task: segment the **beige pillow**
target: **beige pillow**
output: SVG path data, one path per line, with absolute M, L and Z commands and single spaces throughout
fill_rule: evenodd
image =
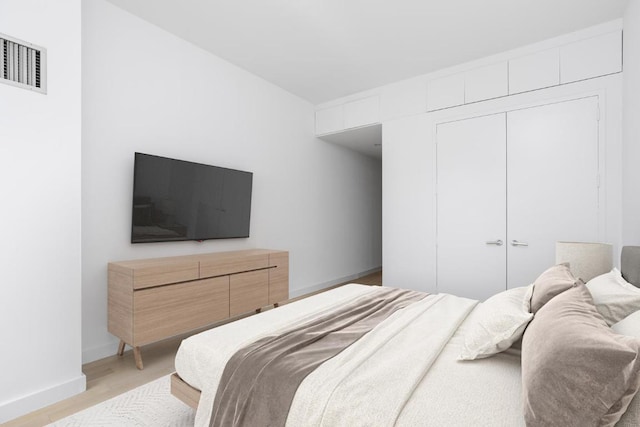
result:
M 610 326 L 620 321 L 636 311 L 640 310 L 640 289 L 629 283 L 624 279 L 618 270 L 615 267 L 611 272 L 595 277 L 586 284 L 593 298 L 596 308 L 603 316 Z
M 637 393 L 633 398 L 630 403 L 624 414 L 616 424 L 615 427 L 636 427 L 640 426 L 640 393 Z
M 570 271 L 568 263 L 564 263 L 553 266 L 545 271 L 535 280 L 534 285 L 533 293 L 531 301 L 531 312 L 535 314 L 538 310 L 554 297 L 582 282 L 575 278 Z
M 477 307 L 469 321 L 474 321 L 465 335 L 463 349 L 457 360 L 471 360 L 488 357 L 508 349 L 513 343 L 521 338 L 525 328 L 534 316 L 529 311 L 529 303 L 533 286 L 529 286 L 511 289 L 499 293 L 491 297 Z
M 585 426 L 589 425 L 612 426 L 620 419 L 640 386 L 640 339 L 616 334 L 608 326 L 593 304 L 593 300 L 586 286 L 580 285 L 561 294 L 551 300 L 537 313 L 524 334 L 522 350 L 522 378 L 525 420 L 528 427 L 556 425 L 569 426 Z
M 636 311 L 612 326 L 611 329 L 618 334 L 640 338 L 640 311 Z M 632 400 L 625 413 L 615 427 L 636 427 L 640 426 L 640 393 L 637 393 Z

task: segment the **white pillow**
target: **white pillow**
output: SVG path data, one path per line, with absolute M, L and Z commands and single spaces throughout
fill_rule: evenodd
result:
M 465 335 L 463 349 L 457 360 L 471 360 L 488 357 L 508 349 L 513 343 L 521 338 L 527 325 L 533 319 L 533 314 L 529 312 L 531 296 L 533 291 L 533 284 L 525 287 L 514 288 L 497 294 L 480 304 L 473 314 L 475 322 L 471 326 L 469 331 Z
M 618 270 L 615 268 L 610 272 L 596 277 L 590 280 L 586 285 L 592 295 L 596 308 L 605 319 L 609 326 L 610 326 L 620 321 L 636 311 L 640 310 L 640 289 L 629 283 L 624 279 Z
M 622 335 L 631 336 L 640 338 L 640 311 L 636 311 L 610 327 L 615 332 Z

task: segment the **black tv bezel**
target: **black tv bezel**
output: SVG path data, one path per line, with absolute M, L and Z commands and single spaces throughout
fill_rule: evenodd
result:
M 231 239 L 250 238 L 253 189 L 253 172 L 246 171 L 238 169 L 224 167 L 203 163 L 173 158 L 140 152 L 134 152 L 133 184 L 131 202 L 131 244 L 168 242 L 179 242 L 186 241 L 203 242 L 209 240 L 222 240 Z M 173 161 L 187 163 L 194 165 L 202 166 L 242 173 L 249 174 L 251 178 L 250 192 L 251 196 L 249 200 L 249 214 L 248 218 L 249 224 L 247 235 L 228 237 L 216 237 L 188 238 L 184 237 L 170 238 L 165 237 L 156 239 L 152 238 L 143 240 L 134 240 L 134 211 L 135 199 L 137 155 L 139 155 L 158 158 Z

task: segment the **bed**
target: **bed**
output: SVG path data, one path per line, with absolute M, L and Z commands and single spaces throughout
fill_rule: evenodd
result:
M 548 386 L 560 374 L 552 371 L 541 374 L 535 370 L 539 365 L 558 364 L 561 374 L 579 364 L 584 350 L 566 354 L 538 352 L 538 348 L 553 340 L 543 323 L 553 310 L 563 310 L 562 299 L 579 298 L 571 294 L 589 295 L 593 321 L 587 334 L 597 328 L 617 349 L 605 365 L 610 371 L 619 360 L 625 375 L 620 376 L 599 368 L 594 375 L 606 375 L 595 384 L 597 389 L 617 390 L 609 404 L 603 396 L 605 409 L 598 424 L 605 425 L 640 426 L 640 399 L 634 396 L 640 385 L 640 362 L 636 356 L 640 350 L 640 288 L 640 247 L 624 247 L 621 268 L 581 285 L 578 278 L 565 278 L 567 268 L 554 265 L 533 284 L 501 293 L 483 303 L 446 294 L 425 295 L 401 294 L 390 288 L 350 284 L 192 336 L 183 341 L 176 356 L 176 373 L 172 377 L 172 394 L 196 409 L 196 426 L 223 425 L 299 425 L 501 426 L 550 425 L 545 419 L 547 408 L 560 399 L 553 393 L 563 393 L 586 400 L 594 395 L 592 380 L 578 391 L 573 379 L 582 375 L 570 375 L 570 394 L 560 386 Z M 312 324 L 319 319 L 332 320 L 340 310 L 349 311 L 373 299 L 387 298 L 390 293 L 412 300 L 389 313 L 343 349 L 320 363 L 299 380 L 290 399 L 282 398 L 297 369 L 276 371 L 274 383 L 266 386 L 251 385 L 259 391 L 232 390 L 233 374 L 253 367 L 253 363 L 229 368 L 242 349 Z M 561 416 L 553 416 L 555 421 L 571 415 L 570 421 L 554 422 L 555 425 L 583 425 L 579 417 L 560 407 Z M 233 409 L 246 402 L 258 401 L 247 412 L 234 415 Z M 222 412 L 220 400 L 231 409 L 231 418 L 217 417 Z M 219 387 L 237 400 L 225 403 Z M 546 299 L 533 315 L 532 306 Z M 564 367 L 558 361 L 565 357 L 570 364 Z M 561 290 L 556 289 L 563 279 L 568 284 Z M 552 377 L 545 384 L 539 384 L 545 375 Z M 256 375 L 262 375 L 263 368 L 256 368 Z M 596 364 L 589 361 L 586 371 Z M 571 331 L 571 336 L 579 336 L 579 332 Z M 609 376 L 617 381 L 609 383 Z

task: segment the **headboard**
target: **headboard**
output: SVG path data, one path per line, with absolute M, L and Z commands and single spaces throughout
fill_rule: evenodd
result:
M 640 287 L 640 246 L 626 246 L 622 248 L 621 261 L 621 273 L 625 280 L 637 287 Z

